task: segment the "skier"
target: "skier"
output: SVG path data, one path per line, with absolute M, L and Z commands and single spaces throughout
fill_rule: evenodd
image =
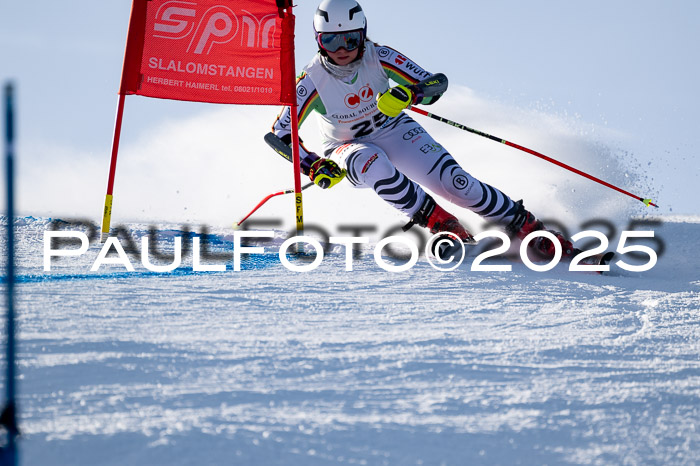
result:
M 500 190 L 478 180 L 464 170 L 446 149 L 432 138 L 422 126 L 401 111 L 414 104 L 429 105 L 437 101 L 447 89 L 448 81 L 445 75 L 428 73 L 397 50 L 371 42 L 367 37 L 367 22 L 361 6 L 354 0 L 323 0 L 317 8 L 313 23 L 319 50 L 297 80 L 298 116 L 300 126 L 313 110 L 320 114 L 319 123 L 324 145 L 322 157 L 300 145 L 301 171 L 322 188 L 330 188 L 346 176 L 354 187 L 373 189 L 378 196 L 403 213 L 410 219 L 404 230 L 416 224 L 428 228 L 431 233 L 447 232 L 455 234 L 466 243 L 473 242 L 473 237 L 454 216 L 445 210 L 423 190 L 424 186 L 448 201 L 477 213 L 491 222 L 504 227 L 508 234 L 523 239 L 532 231 L 545 230 L 542 222 L 524 208 L 522 201 L 515 202 Z M 273 126 L 273 132 L 287 144 L 291 145 L 291 108 L 285 106 Z M 530 248 L 546 259 L 554 258 L 554 243 L 541 235 L 530 243 Z M 562 257 L 570 259 L 577 253 L 570 241 L 557 232 L 551 231 L 562 246 Z M 390 88 L 390 79 L 399 85 Z

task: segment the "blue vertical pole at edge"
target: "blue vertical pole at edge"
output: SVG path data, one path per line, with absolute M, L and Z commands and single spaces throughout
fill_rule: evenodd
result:
M 7 323 L 6 371 L 6 404 L 0 416 L 0 423 L 5 427 L 7 434 L 7 443 L 3 446 L 0 458 L 0 464 L 16 466 L 18 462 L 16 439 L 18 432 L 16 418 L 15 391 L 16 370 L 15 347 L 15 326 L 14 299 L 15 271 L 14 202 L 14 99 L 13 84 L 9 81 L 5 86 L 5 128 L 7 204 Z

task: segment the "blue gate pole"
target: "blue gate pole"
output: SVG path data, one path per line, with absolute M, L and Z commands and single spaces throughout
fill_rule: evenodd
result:
M 15 270 L 14 204 L 14 91 L 12 83 L 8 82 L 5 86 L 5 127 L 7 206 L 7 334 L 6 361 L 6 404 L 0 416 L 0 422 L 5 428 L 7 432 L 7 443 L 4 447 L 0 459 L 2 465 L 10 465 L 14 466 L 18 464 L 18 457 L 16 445 L 16 439 L 18 433 L 16 418 L 15 391 L 16 369 L 15 346 L 15 319 L 14 304 Z

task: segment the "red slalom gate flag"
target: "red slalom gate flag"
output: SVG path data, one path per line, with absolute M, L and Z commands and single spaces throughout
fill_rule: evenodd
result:
M 120 94 L 133 94 L 151 97 L 179 100 L 229 104 L 286 105 L 294 103 L 294 16 L 282 12 L 276 0 L 133 0 Z
M 133 0 L 116 115 L 110 166 L 102 222 L 102 240 L 109 236 L 113 201 L 113 194 L 125 96 L 131 94 L 167 99 L 229 104 L 274 105 L 292 105 L 293 159 L 298 232 L 302 223 L 300 168 L 295 87 L 294 32 L 293 0 Z

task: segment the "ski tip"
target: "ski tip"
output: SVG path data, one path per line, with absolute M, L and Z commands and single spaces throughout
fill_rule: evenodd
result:
M 466 248 L 477 244 L 473 237 L 460 241 L 455 238 L 457 237 L 452 237 L 452 234 L 447 234 L 436 237 L 430 246 L 430 251 L 433 256 L 441 260 L 447 260 L 451 257 L 456 255 L 459 256 L 464 256 L 466 253 Z
M 615 253 L 611 251 L 609 251 L 602 255 L 600 262 L 600 265 L 608 265 L 615 255 Z
M 598 266 L 608 266 L 611 261 L 615 255 L 615 253 L 611 251 L 598 255 L 593 257 L 598 257 Z M 610 269 L 606 271 L 598 270 L 596 274 L 602 275 L 606 275 L 609 273 Z

